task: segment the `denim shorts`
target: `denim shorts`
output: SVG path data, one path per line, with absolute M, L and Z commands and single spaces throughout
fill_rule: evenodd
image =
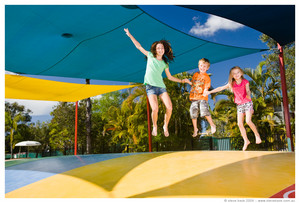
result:
M 240 113 L 244 113 L 248 111 L 252 112 L 252 113 L 254 112 L 253 108 L 253 104 L 252 101 L 248 102 L 243 104 L 237 105 L 237 112 Z
M 153 86 L 147 84 L 146 87 L 146 91 L 148 96 L 154 94 L 158 96 L 164 93 L 165 92 L 167 92 L 166 88 L 157 87 Z
M 201 117 L 208 116 L 210 116 L 208 101 L 204 100 L 194 100 L 196 101 L 192 101 L 190 108 L 190 113 L 191 119 L 196 119 L 199 115 L 199 113 Z

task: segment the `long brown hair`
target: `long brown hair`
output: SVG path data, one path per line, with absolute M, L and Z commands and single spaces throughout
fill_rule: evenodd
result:
M 156 51 L 156 47 L 158 44 L 162 44 L 164 47 L 165 52 L 162 58 L 166 64 L 170 64 L 168 63 L 174 61 L 175 56 L 173 54 L 173 50 L 172 50 L 170 42 L 166 40 L 161 40 L 159 41 L 155 41 L 151 46 L 150 50 L 154 57 L 158 56 L 157 55 Z
M 242 69 L 238 66 L 235 66 L 231 68 L 229 74 L 228 82 L 230 87 L 230 90 L 232 90 L 233 83 L 236 82 L 232 75 L 232 71 L 236 69 L 239 69 L 242 75 L 241 78 L 244 79 L 244 73 Z

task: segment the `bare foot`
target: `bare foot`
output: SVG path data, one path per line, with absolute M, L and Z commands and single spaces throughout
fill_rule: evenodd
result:
M 211 134 L 214 134 L 216 131 L 216 126 L 214 125 L 215 126 L 211 126 Z
M 198 133 L 198 129 L 194 130 L 194 132 L 192 136 L 195 137 L 196 137 Z
M 262 142 L 260 136 L 261 135 L 255 135 L 256 139 L 256 144 L 260 144 Z
M 164 124 L 163 128 L 165 137 L 168 137 L 169 135 L 168 129 Z
M 250 143 L 249 139 L 248 141 L 244 142 L 243 150 L 244 152 L 247 148 L 247 147 Z
M 153 136 L 157 136 L 157 127 L 155 127 L 153 126 L 152 134 Z

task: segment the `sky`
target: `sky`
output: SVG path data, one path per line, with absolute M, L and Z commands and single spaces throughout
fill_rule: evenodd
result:
M 268 48 L 265 44 L 260 41 L 259 37 L 262 33 L 243 25 L 216 16 L 210 15 L 189 9 L 170 5 L 139 5 L 141 9 L 142 9 L 154 17 L 163 22 L 176 29 L 204 40 L 227 45 L 249 48 Z M 213 88 L 226 84 L 228 76 L 229 69 L 234 66 L 239 66 L 242 68 L 255 68 L 263 59 L 261 55 L 268 52 L 260 52 L 262 53 L 253 54 L 213 64 L 207 72 L 212 74 L 211 78 Z M 13 102 L 15 101 L 24 106 L 32 111 L 32 122 L 39 120 L 43 122 L 51 119 L 50 113 L 57 102 L 48 101 L 14 100 L 8 99 L 4 101 Z M 27 76 L 66 82 L 85 83 L 85 79 L 79 79 L 44 76 L 33 76 L 29 75 Z M 124 84 L 129 84 L 127 83 L 112 82 L 91 80 L 91 84 L 109 84 L 113 85 Z M 172 74 L 172 64 L 170 64 L 170 71 Z M 213 104 L 211 100 L 210 104 L 213 109 Z M 198 71 L 195 69 L 190 72 Z M 197 64 L 195 64 L 195 68 L 197 68 Z

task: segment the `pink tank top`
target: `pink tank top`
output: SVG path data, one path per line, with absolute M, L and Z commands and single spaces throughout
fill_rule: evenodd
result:
M 236 84 L 236 82 L 233 82 L 233 86 L 232 88 L 234 95 L 234 102 L 239 105 L 242 104 L 246 103 L 251 101 L 252 100 L 246 97 L 247 95 L 246 88 L 246 84 L 250 82 L 249 81 L 245 79 L 244 78 L 240 84 Z

